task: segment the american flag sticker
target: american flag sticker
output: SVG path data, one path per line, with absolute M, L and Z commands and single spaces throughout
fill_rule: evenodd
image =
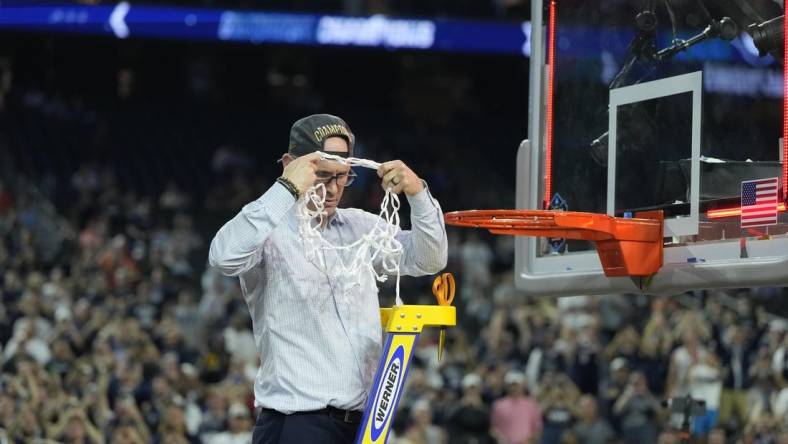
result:
M 778 208 L 778 177 L 773 178 L 744 181 L 741 184 L 741 228 L 748 228 L 772 225 L 777 224 Z

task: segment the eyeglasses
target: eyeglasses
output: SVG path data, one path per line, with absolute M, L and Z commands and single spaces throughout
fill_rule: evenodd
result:
M 346 173 L 331 174 L 330 172 L 324 171 L 317 171 L 316 174 L 317 178 L 315 183 L 321 183 L 325 185 L 329 185 L 332 180 L 336 180 L 337 186 L 347 186 L 351 185 L 357 176 L 357 174 L 351 170 Z

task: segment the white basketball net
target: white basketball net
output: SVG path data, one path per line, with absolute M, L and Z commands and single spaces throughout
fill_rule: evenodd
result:
M 403 252 L 402 244 L 395 237 L 400 225 L 399 211 L 400 205 L 399 197 L 393 193 L 391 187 L 387 188 L 380 207 L 379 219 L 370 231 L 354 242 L 348 245 L 334 245 L 323 237 L 321 231 L 327 215 L 324 206 L 326 193 L 325 186 L 321 183 L 309 188 L 297 202 L 297 215 L 299 222 L 299 232 L 305 248 L 307 259 L 317 263 L 324 272 L 333 277 L 341 278 L 352 286 L 360 285 L 365 273 L 372 273 L 377 281 L 383 282 L 388 278 L 387 273 L 396 274 L 395 305 L 402 305 L 399 289 L 400 271 L 399 262 Z M 336 161 L 344 164 L 369 168 L 376 170 L 381 164 L 370 160 L 354 158 L 345 158 L 320 152 L 323 159 Z M 329 268 L 326 263 L 325 255 L 326 251 L 335 251 L 338 263 Z M 380 260 L 383 270 L 380 274 L 374 269 L 375 260 Z

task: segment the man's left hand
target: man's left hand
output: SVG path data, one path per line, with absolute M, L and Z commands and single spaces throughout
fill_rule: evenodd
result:
M 391 187 L 393 193 L 398 194 L 403 191 L 406 195 L 412 196 L 420 192 L 424 189 L 423 182 L 406 164 L 399 160 L 394 160 L 381 164 L 377 171 L 378 176 L 382 178 L 382 186 L 384 190 Z

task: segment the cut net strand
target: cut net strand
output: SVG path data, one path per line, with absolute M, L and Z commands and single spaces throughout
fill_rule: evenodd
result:
M 305 248 L 307 258 L 316 262 L 325 273 L 334 277 L 340 277 L 354 285 L 360 285 L 365 271 L 372 274 L 378 282 L 385 282 L 388 273 L 396 275 L 395 294 L 395 305 L 402 305 L 400 294 L 400 269 L 399 262 L 403 253 L 402 243 L 395 238 L 400 226 L 399 210 L 400 206 L 399 197 L 393 193 L 391 187 L 387 188 L 380 207 L 379 218 L 370 231 L 349 245 L 335 245 L 323 237 L 321 230 L 326 220 L 325 201 L 326 194 L 325 185 L 321 183 L 309 188 L 304 195 L 297 203 L 297 215 L 299 222 L 299 232 Z M 345 158 L 321 152 L 322 159 L 335 161 L 352 166 L 364 167 L 376 170 L 381 164 L 367 159 Z M 329 270 L 325 256 L 326 251 L 336 251 L 337 265 Z M 379 259 L 383 271 L 379 274 L 374 267 L 374 263 Z

